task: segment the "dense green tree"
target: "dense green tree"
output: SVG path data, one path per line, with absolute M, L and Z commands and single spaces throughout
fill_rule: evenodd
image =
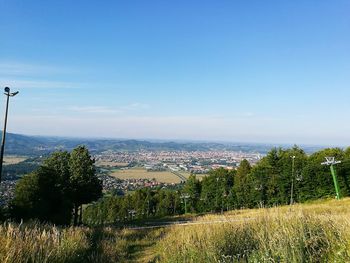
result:
M 235 200 L 235 206 L 239 208 L 247 206 L 249 202 L 249 191 L 250 193 L 248 178 L 249 173 L 250 174 L 251 170 L 251 166 L 249 162 L 245 159 L 243 160 L 242 160 L 237 170 L 237 172 L 234 178 L 234 184 L 233 189 L 235 197 L 234 202 Z
M 215 205 L 216 189 L 216 177 L 213 173 L 209 175 L 204 177 L 201 182 L 202 187 L 200 202 L 200 211 L 207 212 L 213 212 L 214 210 Z
M 15 191 L 15 196 L 11 203 L 11 210 L 13 218 L 22 219 L 36 218 L 42 221 L 51 222 L 59 224 L 69 224 L 71 215 L 71 208 L 68 204 L 66 197 L 62 194 L 62 190 L 60 186 L 60 179 L 53 169 L 43 166 L 36 171 L 23 177 L 17 184 Z
M 59 177 L 59 183 L 62 188 L 62 190 L 65 194 L 70 195 L 70 169 L 69 167 L 70 153 L 66 151 L 59 151 L 51 154 L 43 163 L 43 165 L 53 170 L 58 177 Z
M 350 159 L 350 147 L 347 147 L 344 152 L 344 158 L 349 159 Z
M 195 212 L 197 211 L 198 201 L 200 196 L 201 190 L 201 185 L 199 181 L 194 174 L 191 174 L 187 180 L 184 187 L 183 192 L 183 194 L 187 195 L 190 197 L 186 200 L 187 204 L 187 211 L 190 212 Z
M 220 188 L 220 193 L 221 203 L 220 201 L 221 212 L 223 212 L 223 210 L 229 210 L 229 207 L 234 207 L 234 202 L 235 202 L 233 194 L 234 179 L 236 175 L 236 170 L 219 169 L 218 172 L 221 173 Z
M 264 173 L 264 175 L 260 175 L 260 193 L 261 199 L 260 201 L 262 205 L 274 205 L 279 203 L 280 201 L 281 194 L 284 190 L 281 183 L 287 178 L 282 174 L 281 160 L 283 155 L 283 150 L 280 148 L 274 148 L 268 153 L 266 157 L 262 159 L 258 165 L 258 167 L 260 163 L 260 172 Z
M 149 216 L 148 205 L 148 199 L 147 201 L 149 189 L 145 188 L 145 189 L 136 190 L 132 197 L 134 206 L 135 207 L 136 217 L 140 219 L 141 218 L 146 218 L 148 214 Z
M 157 202 L 156 211 L 156 215 L 160 217 L 166 216 L 172 213 L 170 211 L 173 205 L 171 202 L 172 201 L 171 199 L 168 191 L 160 190 L 162 191 L 158 191 L 156 196 Z
M 23 177 L 17 184 L 15 192 L 15 197 L 11 204 L 11 211 L 14 218 L 21 219 L 25 219 L 36 218 L 43 221 L 48 221 L 59 224 L 69 224 L 72 217 L 72 210 L 74 207 L 74 224 L 78 223 L 78 208 L 82 205 L 98 199 L 102 192 L 102 188 L 101 183 L 96 176 L 92 158 L 85 147 L 80 146 L 73 150 L 71 154 L 65 151 L 53 153 L 36 171 Z
M 95 172 L 94 161 L 91 157 L 87 148 L 83 146 L 79 146 L 71 152 L 69 160 L 69 176 L 71 196 L 74 210 L 73 215 L 74 220 L 74 225 L 78 225 L 78 214 L 79 208 L 84 204 L 86 204 L 96 200 L 102 195 L 102 185 L 100 181 L 97 177 Z
M 7 209 L 1 206 L 0 207 L 0 222 L 1 222 L 7 219 L 8 215 L 8 213 Z
M 268 204 L 268 200 L 269 187 L 271 187 L 271 181 L 272 183 L 271 176 L 272 172 L 271 167 L 267 162 L 260 162 L 260 163 L 254 166 L 253 167 L 250 174 L 249 175 L 248 183 L 250 186 L 249 199 L 250 203 L 249 203 L 248 207 L 255 206 L 264 206 Z
M 234 207 L 234 197 L 233 188 L 235 171 L 229 171 L 225 169 L 221 168 L 216 170 L 211 171 L 210 174 L 202 179 L 201 184 L 200 207 L 199 211 L 203 212 L 216 211 L 216 212 L 226 210 L 230 207 Z

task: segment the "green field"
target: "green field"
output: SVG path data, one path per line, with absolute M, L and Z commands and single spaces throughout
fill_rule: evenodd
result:
M 124 170 L 112 170 L 110 174 L 112 176 L 116 178 L 123 179 L 152 179 L 154 178 L 157 182 L 168 183 L 179 183 L 181 182 L 181 178 L 169 171 L 148 171 L 143 168 L 139 167 L 137 168 L 132 168 Z M 181 174 L 185 177 L 187 178 L 191 174 L 183 172 Z
M 8 156 L 4 156 L 4 165 L 17 164 L 26 160 L 27 158 L 28 160 L 28 157 L 22 156 L 10 155 L 6 155 Z

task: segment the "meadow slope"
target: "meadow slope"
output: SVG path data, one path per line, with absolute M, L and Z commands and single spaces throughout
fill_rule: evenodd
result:
M 159 227 L 153 222 L 154 228 L 140 229 L 119 229 L 112 227 L 101 227 L 97 228 L 79 227 L 61 228 L 36 223 L 19 225 L 11 223 L 3 223 L 0 227 L 0 262 L 135 262 L 350 262 L 350 198 L 346 198 L 339 201 L 334 200 L 320 201 L 300 205 L 231 211 L 227 213 L 215 215 L 193 216 L 191 224 L 164 226 Z

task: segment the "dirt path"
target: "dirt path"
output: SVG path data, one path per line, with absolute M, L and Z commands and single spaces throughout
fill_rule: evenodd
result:
M 155 247 L 157 243 L 164 235 L 166 230 L 162 228 L 152 229 L 126 229 L 127 232 L 124 237 L 125 238 L 127 254 L 126 258 L 127 258 L 126 262 L 139 263 L 146 263 L 157 262 L 157 253 Z
M 145 226 L 130 227 L 127 229 L 136 230 L 141 230 L 150 229 L 163 228 L 175 226 L 184 226 L 197 225 L 216 224 L 234 222 L 240 222 L 254 220 L 257 218 L 253 217 L 248 217 L 250 218 L 230 219 L 215 220 L 205 221 L 177 221 L 161 222 L 158 224 L 154 223 L 153 225 Z

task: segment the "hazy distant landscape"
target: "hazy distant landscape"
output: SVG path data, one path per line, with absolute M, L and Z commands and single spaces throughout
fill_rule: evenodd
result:
M 246 152 L 265 154 L 273 147 L 285 147 L 283 148 L 294 146 L 289 144 L 263 144 L 259 143 L 209 142 L 202 142 L 190 141 L 186 142 L 166 141 L 137 140 L 131 139 L 97 139 L 91 138 L 87 139 L 81 138 L 52 137 L 38 136 L 32 136 L 8 133 L 7 137 L 6 152 L 7 155 L 29 155 L 27 156 L 45 154 L 59 150 L 70 150 L 79 145 L 86 145 L 92 153 L 98 153 L 109 150 L 120 151 L 129 151 L 129 152 L 142 150 L 155 151 L 213 151 L 218 150 L 225 151 Z M 311 153 L 326 147 L 324 146 L 299 145 L 307 152 Z
M 186 142 L 137 140 L 78 138 L 32 136 L 8 133 L 7 137 L 6 152 L 4 160 L 4 179 L 0 186 L 0 191 L 3 197 L 0 203 L 6 204 L 13 198 L 16 182 L 25 175 L 37 169 L 49 155 L 57 151 L 70 151 L 81 144 L 87 147 L 95 160 L 98 175 L 103 184 L 104 192 L 116 192 L 123 194 L 140 189 L 144 187 L 173 189 L 186 182 L 191 174 L 195 174 L 200 180 L 211 172 L 219 168 L 230 169 L 236 169 L 244 158 L 254 165 L 274 147 L 288 147 L 292 145 L 277 145 L 246 143 L 201 142 L 191 141 Z M 324 148 L 320 146 L 303 146 L 308 155 Z
M 293 1 L 230 0 L 216 1 L 187 0 L 165 1 L 96 1 L 70 0 L 46 1 L 0 0 L 0 127 L 2 136 L 0 150 L 0 263 L 310 263 L 350 263 L 350 30 L 350 1 L 297 0 Z

